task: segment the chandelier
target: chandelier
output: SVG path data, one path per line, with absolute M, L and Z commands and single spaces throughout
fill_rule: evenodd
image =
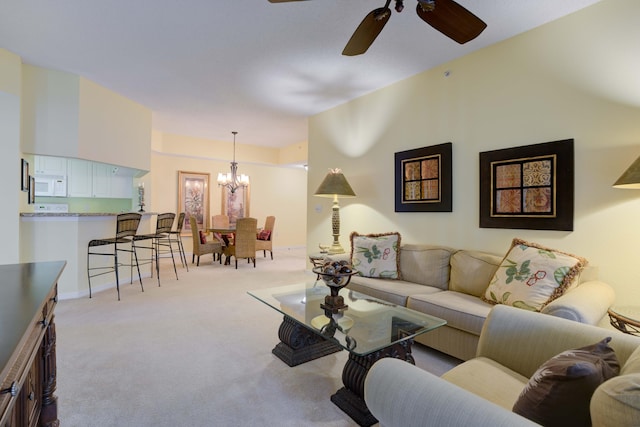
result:
M 243 174 L 237 175 L 237 169 L 238 165 L 235 159 L 235 142 L 237 131 L 232 131 L 233 137 L 233 160 L 230 167 L 232 172 L 228 173 L 218 173 L 217 181 L 219 186 L 226 187 L 231 193 L 235 193 L 236 190 L 241 187 L 245 187 L 249 185 L 249 177 Z

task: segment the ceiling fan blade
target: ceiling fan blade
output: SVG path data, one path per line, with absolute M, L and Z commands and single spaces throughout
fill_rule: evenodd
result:
M 418 16 L 434 28 L 458 43 L 463 44 L 475 38 L 486 28 L 487 24 L 471 12 L 452 0 L 418 0 L 417 11 Z
M 286 2 L 303 1 L 307 1 L 305 0 L 267 0 L 271 3 L 282 3 Z
M 354 32 L 344 49 L 341 55 L 350 56 L 359 55 L 365 53 L 380 33 L 388 21 L 391 15 L 391 11 L 387 6 L 373 10 L 366 16 Z

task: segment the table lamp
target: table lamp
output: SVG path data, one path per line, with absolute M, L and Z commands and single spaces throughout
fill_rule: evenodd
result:
M 345 252 L 339 242 L 340 228 L 340 222 L 338 197 L 355 197 L 356 195 L 344 176 L 341 170 L 337 169 L 330 169 L 328 173 L 314 194 L 315 196 L 324 197 L 333 197 L 332 219 L 333 242 L 328 251 L 331 254 L 337 254 Z
M 640 156 L 630 165 L 612 186 L 616 188 L 635 189 L 640 189 Z

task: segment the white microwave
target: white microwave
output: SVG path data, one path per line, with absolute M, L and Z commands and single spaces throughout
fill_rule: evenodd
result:
M 65 176 L 43 175 L 35 175 L 35 196 L 58 197 L 67 197 L 67 184 Z

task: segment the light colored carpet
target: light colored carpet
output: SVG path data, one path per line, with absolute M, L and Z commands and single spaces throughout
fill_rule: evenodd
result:
M 56 310 L 59 420 L 64 427 L 118 426 L 357 426 L 353 421 L 330 401 L 330 395 L 342 387 L 341 372 L 349 354 L 343 351 L 291 368 L 270 353 L 278 341 L 277 332 L 282 318 L 280 314 L 246 294 L 249 290 L 313 280 L 315 276 L 306 270 L 305 249 L 276 249 L 273 259 L 258 257 L 256 268 L 241 261 L 238 269 L 212 262 L 205 256 L 199 267 L 190 264 L 189 272 L 179 266 L 177 282 L 168 259 L 161 262 L 161 287 L 151 278 L 144 279 L 145 291 L 141 292 L 138 283 L 121 285 L 121 301 L 117 301 L 115 289 L 100 292 L 89 298 L 60 301 Z M 438 375 L 456 365 L 456 360 L 416 344 L 413 349 L 417 365 Z

